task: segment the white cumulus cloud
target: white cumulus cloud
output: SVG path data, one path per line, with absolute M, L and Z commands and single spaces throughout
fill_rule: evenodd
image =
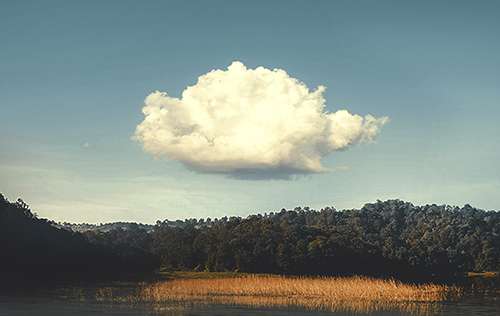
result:
M 329 112 L 325 110 L 324 85 L 311 91 L 306 85 L 280 69 L 271 70 L 263 67 L 248 69 L 243 63 L 235 61 L 225 70 L 213 70 L 199 77 L 196 84 L 185 89 L 180 98 L 171 97 L 165 92 L 156 91 L 146 97 L 143 109 L 144 119 L 136 128 L 134 138 L 142 144 L 145 151 L 156 156 L 176 160 L 197 171 L 228 174 L 234 176 L 288 177 L 293 174 L 316 173 L 328 170 L 321 163 L 321 159 L 332 152 L 345 149 L 356 143 L 373 141 L 388 118 L 384 117 L 377 118 L 371 115 L 362 116 L 343 110 Z

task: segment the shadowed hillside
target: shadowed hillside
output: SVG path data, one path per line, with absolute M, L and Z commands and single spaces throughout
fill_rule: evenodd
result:
M 142 250 L 135 252 L 121 252 L 110 247 L 90 243 L 82 234 L 58 228 L 54 222 L 38 218 L 20 198 L 13 204 L 0 195 L 0 233 L 1 259 L 0 279 L 3 285 L 10 283 L 22 284 L 39 282 L 83 279 L 87 280 L 114 277 L 133 272 L 151 271 L 156 265 L 155 257 Z

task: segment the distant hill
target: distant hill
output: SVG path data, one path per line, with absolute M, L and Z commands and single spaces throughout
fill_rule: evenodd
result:
M 116 222 L 97 224 L 80 223 L 76 224 L 72 223 L 64 222 L 62 223 L 53 223 L 54 226 L 60 228 L 76 232 L 84 233 L 85 232 L 99 232 L 106 233 L 115 230 L 135 230 L 139 229 L 147 231 L 148 233 L 154 231 L 155 225 L 150 224 L 146 224 L 131 222 Z M 180 220 L 165 220 L 161 222 L 162 225 L 166 225 L 170 227 L 175 227 L 182 228 L 190 225 L 190 221 Z
M 65 223 L 61 223 L 55 224 L 59 227 L 76 232 L 80 232 L 81 233 L 90 231 L 97 232 L 102 232 L 106 233 L 116 229 L 125 230 L 141 229 L 151 233 L 154 229 L 154 225 L 145 224 L 128 222 L 115 222 L 96 225 L 97 224 L 89 224 L 83 223 L 79 224 Z

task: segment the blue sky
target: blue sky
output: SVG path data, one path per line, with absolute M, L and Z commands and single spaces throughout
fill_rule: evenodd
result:
M 0 191 L 11 200 L 22 197 L 39 215 L 61 221 L 89 222 L 130 221 L 153 222 L 158 219 L 242 215 L 298 206 L 356 208 L 378 199 L 400 198 L 417 204 L 430 203 L 460 205 L 467 203 L 485 209 L 500 209 L 500 88 L 499 1 L 441 1 L 27 1 L 0 1 Z M 144 119 L 141 110 L 146 96 L 155 90 L 166 91 L 176 97 L 199 76 L 213 69 L 224 69 L 236 59 L 250 67 L 282 68 L 312 88 L 322 85 L 329 87 L 324 94 L 328 112 L 346 108 L 354 113 L 391 117 L 390 122 L 383 127 L 375 143 L 358 145 L 325 157 L 322 164 L 335 171 L 284 180 L 245 180 L 189 171 L 179 162 L 151 157 L 131 138 L 137 125 Z

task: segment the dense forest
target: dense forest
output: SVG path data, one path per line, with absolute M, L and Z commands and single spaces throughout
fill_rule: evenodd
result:
M 233 217 L 229 218 L 158 222 L 149 233 L 144 229 L 130 227 L 106 232 L 95 230 L 84 232 L 89 240 L 100 245 L 115 247 L 132 247 L 145 250 L 158 256 L 164 268 L 175 269 L 283 273 L 290 274 L 388 274 L 400 276 L 411 275 L 446 275 L 459 274 L 469 271 L 481 271 L 498 270 L 500 266 L 500 213 L 479 210 L 467 205 L 462 208 L 436 205 L 417 206 L 397 200 L 367 204 L 360 210 L 337 211 L 333 208 L 327 208 L 317 211 L 307 208 L 299 208 L 261 215 L 253 215 L 246 218 Z
M 466 204 L 463 208 L 433 205 L 418 206 L 398 200 L 366 204 L 362 209 L 338 211 L 329 207 L 318 211 L 307 208 L 298 208 L 260 215 L 214 219 L 189 219 L 182 221 L 158 221 L 154 226 L 130 223 L 119 223 L 103 225 L 77 225 L 79 232 L 73 231 L 71 223 L 60 224 L 37 218 L 21 200 L 12 204 L 2 197 L 0 201 L 0 242 L 3 250 L 2 269 L 49 271 L 114 271 L 126 268 L 130 271 L 141 271 L 158 269 L 257 272 L 289 274 L 330 275 L 355 274 L 386 275 L 405 277 L 430 275 L 447 276 L 461 274 L 467 271 L 498 271 L 500 267 L 500 212 L 478 210 Z

